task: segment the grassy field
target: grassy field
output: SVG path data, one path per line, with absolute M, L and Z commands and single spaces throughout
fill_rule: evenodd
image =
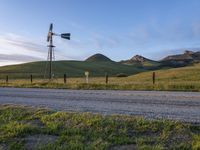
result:
M 53 149 L 62 150 L 80 150 L 84 149 L 91 150 L 100 150 L 107 149 L 111 150 L 124 149 L 155 150 L 169 149 L 189 150 L 191 149 L 196 150 L 200 149 L 200 124 L 194 124 L 175 122 L 167 120 L 146 120 L 140 117 L 124 116 L 118 116 L 114 115 L 110 116 L 103 116 L 98 114 L 66 112 L 58 112 L 40 108 L 33 108 L 22 106 L 4 105 L 0 105 L 0 149 L 9 149 L 13 150 L 30 149 L 30 147 L 41 150 L 55 150 Z
M 20 79 L 16 80 L 12 79 L 9 80 L 9 83 L 5 83 L 5 78 L 0 80 L 0 86 L 17 87 L 23 87 L 46 88 L 52 88 L 75 89 L 102 89 L 125 90 L 156 90 L 179 91 L 200 91 L 200 64 L 195 64 L 195 65 L 187 67 L 178 68 L 172 69 L 159 70 L 155 70 L 156 74 L 156 82 L 154 86 L 152 83 L 152 71 L 145 72 L 134 75 L 127 77 L 109 77 L 109 81 L 107 85 L 105 82 L 105 77 L 90 77 L 89 80 L 89 84 L 85 84 L 85 77 L 80 78 L 67 78 L 67 84 L 63 84 L 63 79 L 61 78 L 56 79 L 50 82 L 46 81 L 42 79 L 33 79 L 33 83 L 31 85 L 30 80 L 24 79 Z

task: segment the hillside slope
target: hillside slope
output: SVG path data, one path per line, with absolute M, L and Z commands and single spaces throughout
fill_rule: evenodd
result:
M 157 82 L 166 82 L 164 83 L 177 82 L 183 83 L 188 82 L 200 82 L 200 63 L 198 63 L 191 66 L 182 67 L 178 68 L 174 68 L 162 70 L 155 70 L 156 74 L 156 78 Z M 152 81 L 152 72 L 154 71 L 149 71 L 147 72 L 139 73 L 135 75 L 129 76 L 128 79 L 129 81 L 140 82 L 147 82 Z
M 84 76 L 84 71 L 89 71 L 91 76 L 104 76 L 106 72 L 111 76 L 115 76 L 116 74 L 123 73 L 130 75 L 143 71 L 145 71 L 143 69 L 121 64 L 116 62 L 108 61 L 97 62 L 79 61 L 57 61 L 53 62 L 53 73 L 54 71 L 56 77 L 63 77 L 64 72 L 65 74 L 66 72 L 67 76 L 73 77 L 77 77 Z M 48 66 L 47 62 L 41 61 L 42 62 L 37 62 L 27 63 L 23 64 L 6 66 L 0 67 L 0 77 L 3 78 L 7 75 L 8 75 L 15 78 L 22 78 L 30 76 L 31 73 L 35 76 L 39 77 L 43 77 L 46 71 L 46 76 L 49 70 L 44 68 L 48 68 Z

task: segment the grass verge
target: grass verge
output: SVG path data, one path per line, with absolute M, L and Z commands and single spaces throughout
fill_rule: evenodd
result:
M 131 81 L 128 83 L 112 83 L 106 84 L 102 82 L 98 83 L 94 82 L 89 82 L 91 83 L 87 84 L 83 82 L 76 82 L 72 81 L 65 84 L 59 81 L 60 80 L 49 81 L 51 82 L 38 80 L 32 83 L 22 80 L 18 80 L 16 81 L 11 81 L 8 83 L 0 83 L 0 87 L 7 87 L 26 88 L 41 88 L 60 89 L 76 89 L 81 90 L 79 89 L 86 90 L 135 90 L 162 91 L 184 91 L 199 92 L 200 90 L 200 82 L 196 81 L 194 82 L 190 81 L 170 82 L 160 82 L 153 85 L 151 82 L 135 82 L 131 83 Z M 75 79 L 70 79 L 73 80 L 77 80 Z
M 100 150 L 107 149 L 120 149 L 124 148 L 145 150 L 148 149 L 155 149 L 159 150 L 164 149 L 192 149 L 196 150 L 200 149 L 200 125 L 164 120 L 148 120 L 138 117 L 119 115 L 115 115 L 103 116 L 98 114 L 66 112 L 59 112 L 38 108 L 33 108 L 22 106 L 4 105 L 0 105 L 0 149 L 11 149 L 15 150 L 20 149 L 31 149 L 49 150 L 54 149 L 63 150 L 78 149 L 82 150 L 87 149 L 92 150 L 96 149 Z

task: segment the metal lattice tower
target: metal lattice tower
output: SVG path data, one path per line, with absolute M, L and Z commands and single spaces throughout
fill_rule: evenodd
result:
M 49 47 L 47 60 L 49 63 L 49 79 L 50 81 L 53 77 L 53 68 L 52 63 L 54 59 L 55 61 L 54 48 L 55 46 L 53 44 L 53 36 L 60 36 L 60 37 L 65 39 L 70 40 L 71 33 L 70 35 L 70 33 L 66 33 L 58 34 L 53 32 L 53 25 L 51 22 L 49 29 L 49 31 L 47 37 L 47 42 L 49 42 L 48 48 Z

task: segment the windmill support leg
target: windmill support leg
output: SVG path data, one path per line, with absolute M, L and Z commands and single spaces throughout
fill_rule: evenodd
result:
M 51 81 L 52 77 L 52 47 L 50 47 L 50 53 L 49 66 L 49 78 Z

